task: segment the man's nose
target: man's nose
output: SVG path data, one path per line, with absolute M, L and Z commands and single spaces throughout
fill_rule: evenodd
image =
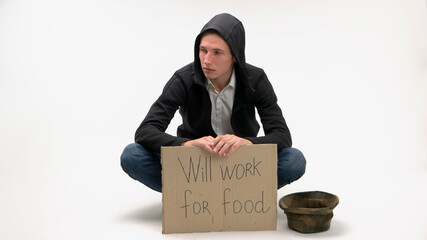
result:
M 210 64 L 211 62 L 211 55 L 208 51 L 204 57 L 203 62 L 206 64 Z

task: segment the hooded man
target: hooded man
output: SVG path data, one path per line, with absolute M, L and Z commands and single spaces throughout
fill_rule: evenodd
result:
M 306 160 L 300 151 L 292 147 L 291 136 L 273 89 L 266 75 L 262 69 L 246 63 L 245 54 L 245 32 L 242 23 L 232 15 L 223 13 L 215 16 L 203 27 L 195 42 L 194 57 L 194 62 L 189 64 L 178 70 L 166 84 L 160 97 L 154 102 L 145 118 L 136 131 L 135 142 L 127 146 L 121 156 L 121 165 L 124 171 L 132 178 L 159 192 L 162 190 L 161 179 L 160 146 L 197 146 L 221 157 L 228 156 L 241 146 L 253 144 L 264 144 L 268 143 L 277 144 L 278 154 L 278 189 L 300 178 L 305 172 Z M 177 130 L 177 136 L 170 135 L 165 132 L 177 109 L 182 117 L 182 123 Z M 258 112 L 266 136 L 257 136 L 260 127 L 255 116 L 255 107 Z

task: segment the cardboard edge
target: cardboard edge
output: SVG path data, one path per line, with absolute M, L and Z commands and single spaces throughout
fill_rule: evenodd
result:
M 277 179 L 277 175 L 278 159 L 278 155 L 277 144 L 272 144 L 272 157 L 274 157 L 276 163 L 272 164 L 273 169 L 272 171 L 276 177 L 276 181 L 274 181 L 273 188 L 274 188 L 273 193 L 274 194 L 273 197 L 275 199 L 275 203 L 277 203 L 277 199 L 278 191 L 277 186 L 278 188 Z M 272 230 L 276 231 L 277 229 L 277 222 L 278 214 L 277 205 L 275 204 L 276 207 L 274 212 L 275 218 L 275 223 Z
M 162 234 L 165 234 L 165 229 L 164 212 L 164 198 L 165 200 L 163 188 L 164 182 L 164 177 L 163 170 L 164 172 L 163 163 L 164 147 L 162 146 L 160 150 L 161 150 L 161 154 L 160 161 L 162 168 L 161 172 L 162 188 Z

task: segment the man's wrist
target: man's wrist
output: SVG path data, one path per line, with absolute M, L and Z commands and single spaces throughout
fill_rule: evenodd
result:
M 187 140 L 189 141 L 182 142 L 180 146 L 188 146 L 188 143 L 192 140 Z
M 246 138 L 242 138 L 246 140 L 247 144 L 248 145 L 252 145 L 253 143 L 253 142 Z

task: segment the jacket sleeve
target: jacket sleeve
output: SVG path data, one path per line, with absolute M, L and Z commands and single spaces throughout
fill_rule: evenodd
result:
M 189 140 L 189 139 L 173 136 L 165 132 L 176 111 L 185 103 L 187 94 L 184 84 L 176 73 L 168 82 L 165 86 L 159 98 L 154 102 L 145 118 L 136 131 L 135 136 L 135 142 L 140 144 L 145 147 L 149 151 L 159 153 L 161 146 L 178 146 L 182 143 Z
M 278 149 L 280 149 L 292 146 L 292 142 L 291 135 L 281 110 L 277 102 L 277 98 L 275 94 L 274 90 L 265 73 L 263 71 L 263 74 L 259 81 L 258 80 L 254 86 L 255 90 L 254 95 L 254 103 L 260 117 L 261 122 L 264 130 L 265 136 L 255 137 L 249 137 L 247 138 L 255 144 L 270 143 L 276 143 Z

